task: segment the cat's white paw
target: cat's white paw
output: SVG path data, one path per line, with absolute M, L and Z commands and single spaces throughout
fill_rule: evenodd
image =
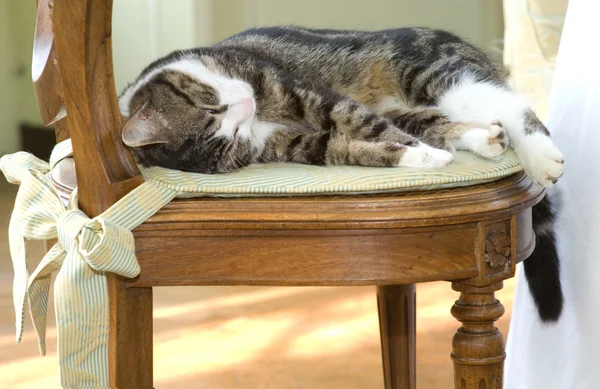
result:
M 457 148 L 463 150 L 469 150 L 485 158 L 489 159 L 498 160 L 502 159 L 508 147 L 508 135 L 499 123 L 493 123 L 488 129 L 482 128 L 474 128 L 467 131 L 460 137 L 456 145 Z
M 403 167 L 440 167 L 448 165 L 453 160 L 454 156 L 452 153 L 444 150 L 431 147 L 421 142 L 418 146 L 414 147 L 405 146 L 406 148 L 399 162 L 398 166 Z
M 535 184 L 542 186 L 546 188 L 551 187 L 562 175 L 564 171 L 564 159 L 562 154 L 556 147 L 550 137 L 542 133 L 535 133 L 524 136 L 517 146 L 515 144 L 515 150 L 527 174 Z

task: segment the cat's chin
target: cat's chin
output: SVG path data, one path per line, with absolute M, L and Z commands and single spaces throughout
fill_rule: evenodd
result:
M 268 139 L 274 132 L 278 130 L 282 130 L 286 128 L 286 126 L 282 124 L 271 122 L 262 121 L 255 118 L 251 126 L 251 135 L 250 139 L 255 150 L 260 152 L 264 149 Z

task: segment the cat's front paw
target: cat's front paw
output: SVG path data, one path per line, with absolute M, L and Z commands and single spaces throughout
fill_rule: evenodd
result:
M 474 128 L 466 131 L 458 140 L 457 148 L 463 150 L 469 150 L 487 159 L 498 160 L 502 159 L 508 148 L 509 143 L 507 134 L 502 126 L 499 122 L 495 122 L 487 128 Z
M 454 156 L 452 153 L 441 149 L 436 149 L 421 142 L 417 147 L 405 146 L 401 146 L 406 148 L 402 155 L 398 165 L 400 167 L 440 167 L 448 165 L 453 160 Z
M 558 179 L 563 175 L 564 169 L 564 159 L 562 154 L 556 147 L 550 137 L 542 133 L 533 133 L 525 136 L 521 142 L 514 148 L 527 174 L 535 184 L 548 188 L 557 182 Z

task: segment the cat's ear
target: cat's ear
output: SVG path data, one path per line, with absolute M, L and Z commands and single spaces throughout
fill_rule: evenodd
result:
M 130 147 L 140 147 L 154 144 L 167 143 L 166 134 L 166 129 L 163 125 L 164 120 L 156 110 L 146 104 L 133 115 L 126 123 L 122 131 L 122 139 L 125 144 Z

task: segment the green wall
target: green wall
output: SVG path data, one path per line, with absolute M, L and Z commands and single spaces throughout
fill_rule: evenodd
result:
M 118 93 L 140 73 L 142 69 L 155 59 L 177 49 L 183 49 L 193 47 L 197 45 L 195 33 L 196 0 L 115 0 L 113 12 L 113 58 L 115 70 L 115 81 Z
M 411 26 L 435 27 L 453 31 L 489 51 L 503 36 L 502 0 L 216 0 L 214 38 L 220 40 L 247 27 L 289 24 L 323 28 L 360 29 L 369 30 Z
M 16 125 L 16 101 L 14 95 L 16 89 L 16 85 L 14 75 L 15 69 L 12 40 L 10 38 L 11 29 L 9 23 L 10 18 L 8 13 L 9 3 L 5 2 L 0 2 L 0 155 L 13 150 L 16 146 L 16 134 L 13 129 Z
M 35 2 L 29 1 L 0 0 L 0 155 L 17 150 L 20 144 L 19 135 L 17 129 L 19 122 L 40 122 L 30 74 L 31 54 L 33 45 L 32 38 L 34 33 L 35 19 Z

